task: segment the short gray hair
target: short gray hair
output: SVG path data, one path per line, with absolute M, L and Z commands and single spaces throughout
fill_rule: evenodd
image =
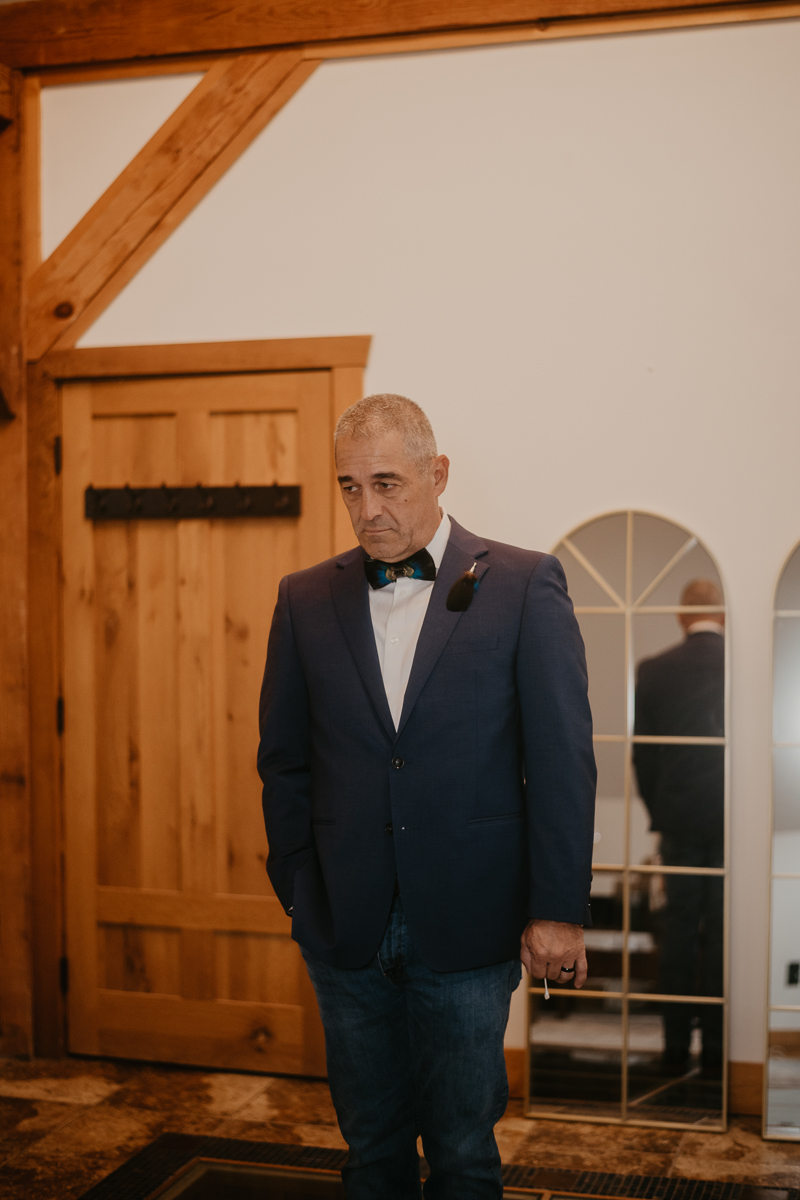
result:
M 402 434 L 409 457 L 420 470 L 424 470 L 437 454 L 436 442 L 430 422 L 418 404 L 406 397 L 394 394 L 376 394 L 364 398 L 350 406 L 337 421 L 334 437 L 334 450 L 340 437 L 363 438 L 397 430 Z

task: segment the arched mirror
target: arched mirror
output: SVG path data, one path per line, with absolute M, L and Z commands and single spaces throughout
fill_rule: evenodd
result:
M 772 860 L 768 1021 L 764 1116 L 764 1136 L 789 1140 L 800 1140 L 800 545 L 785 564 L 776 593 L 774 624 Z
M 585 931 L 590 975 L 584 989 L 551 988 L 549 1001 L 535 979 L 529 993 L 528 1114 L 533 1116 L 711 1129 L 725 1128 L 726 1058 L 725 1050 L 726 662 L 724 595 L 718 571 L 709 553 L 691 533 L 668 520 L 627 510 L 592 520 L 565 537 L 554 551 L 562 562 L 586 646 L 598 776 L 591 928 Z

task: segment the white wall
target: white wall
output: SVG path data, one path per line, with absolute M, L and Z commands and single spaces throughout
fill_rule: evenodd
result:
M 728 593 L 733 667 L 732 1058 L 762 1058 L 768 859 L 771 599 L 780 564 L 800 535 L 800 396 L 800 71 L 800 22 L 786 22 L 330 63 L 320 69 L 84 337 L 83 345 L 363 333 L 375 335 L 366 386 L 410 394 L 425 406 L 455 467 L 446 503 L 457 518 L 483 535 L 547 549 L 571 528 L 599 512 L 629 506 L 661 513 L 699 534 L 720 565 Z M 65 114 L 81 89 L 60 89 Z M 523 1037 L 518 1010 L 512 1038 Z M 154 81 L 138 81 L 142 97 Z
M 41 96 L 41 185 L 42 196 L 41 229 L 42 255 L 46 259 L 50 254 L 202 78 L 201 73 L 150 78 L 43 88 Z

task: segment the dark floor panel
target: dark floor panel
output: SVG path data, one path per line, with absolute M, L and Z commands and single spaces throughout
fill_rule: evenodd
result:
M 347 1160 L 346 1151 L 303 1146 L 167 1133 L 136 1154 L 130 1160 L 84 1194 L 84 1200 L 148 1200 L 156 1195 L 166 1200 L 257 1200 L 320 1200 L 343 1196 L 338 1174 L 314 1175 L 314 1171 L 337 1173 Z M 503 1174 L 508 1196 L 552 1193 L 552 1200 L 567 1200 L 571 1197 L 619 1197 L 628 1200 L 800 1200 L 800 1189 L 757 1188 L 748 1185 L 648 1176 L 633 1176 L 506 1165 Z

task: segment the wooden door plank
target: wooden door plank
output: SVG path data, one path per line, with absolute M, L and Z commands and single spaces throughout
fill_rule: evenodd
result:
M 332 498 L 334 477 L 332 456 L 333 423 L 330 373 L 321 374 L 308 378 L 298 402 L 298 443 L 302 448 L 299 482 L 302 488 L 304 511 L 314 515 L 314 519 L 299 522 L 299 560 L 295 569 L 305 568 L 323 560 L 331 554 Z
M 260 801 L 261 786 L 256 769 L 253 747 L 257 738 L 257 711 L 270 624 L 279 581 L 276 563 L 287 569 L 297 553 L 297 528 L 299 519 L 287 519 L 218 524 L 213 532 L 221 549 L 218 574 L 221 595 L 218 624 L 218 710 L 215 727 L 219 730 L 218 791 L 220 798 L 219 872 L 220 888 L 231 893 L 270 895 L 272 891 L 266 872 L 267 846 Z
M 258 895 L 250 896 L 225 893 L 197 893 L 134 888 L 98 887 L 97 892 L 97 912 L 99 921 L 108 924 L 269 934 L 289 934 L 292 923 L 275 897 Z
M 187 522 L 178 525 L 178 731 L 180 764 L 181 860 L 181 886 L 186 891 L 215 891 L 214 818 L 212 728 L 210 705 L 211 685 L 209 524 L 204 521 Z
M 212 596 L 211 522 L 205 521 L 184 521 L 177 524 L 178 588 L 178 721 L 181 888 L 191 892 L 217 892 L 216 755 L 219 749 L 214 744 L 213 698 L 214 694 Z M 212 1000 L 216 994 L 216 950 L 213 933 L 205 930 L 182 930 L 180 956 L 181 995 L 191 1000 Z M 179 484 L 190 485 L 210 477 L 210 416 L 202 402 L 196 401 L 195 411 L 185 410 L 178 414 L 177 468 Z
M 212 1001 L 192 1000 L 139 993 L 106 991 L 99 994 L 99 1052 L 110 1055 L 204 1065 L 228 1069 L 299 1073 L 303 1067 L 303 1010 L 299 1005 L 257 1004 L 220 1000 Z
M 129 887 L 141 883 L 140 826 L 140 752 L 138 738 L 137 652 L 136 625 L 135 528 L 129 523 L 107 522 L 93 530 L 95 609 L 95 671 L 103 687 L 97 691 L 97 708 L 94 714 L 96 746 L 97 862 L 98 883 Z
M 30 279 L 27 332 L 29 357 L 38 358 L 57 342 L 64 346 L 74 343 L 228 168 L 316 67 L 294 50 L 274 54 L 242 56 L 217 63 Z
M 96 981 L 98 976 L 96 925 L 97 832 L 96 825 L 96 713 L 95 628 L 96 620 L 93 528 L 82 516 L 84 489 L 91 481 L 91 385 L 75 383 L 65 386 L 63 398 L 63 424 L 65 443 L 70 451 L 65 455 L 63 476 L 64 626 L 70 632 L 64 643 L 65 722 L 64 777 L 67 934 L 72 975 L 81 985 L 70 988 L 68 1005 L 70 1050 L 98 1054 Z
M 216 550 L 216 666 L 215 673 L 218 818 L 218 877 L 228 892 L 264 894 L 272 891 L 265 871 L 267 848 L 260 803 L 260 787 L 252 751 L 256 728 L 255 719 L 272 608 L 277 594 L 278 574 L 299 565 L 299 518 L 275 521 L 215 523 L 211 538 Z M 316 376 L 295 376 L 277 381 L 264 376 L 238 376 L 228 398 L 233 410 L 215 412 L 213 419 L 211 480 L 221 484 L 240 482 L 293 484 L 300 482 L 301 447 L 298 442 L 298 405 L 309 384 L 320 394 L 318 421 L 327 426 L 326 398 Z M 262 922 L 261 929 L 220 931 L 217 936 L 218 995 L 231 999 L 255 1002 L 295 1002 L 299 952 L 287 935 L 267 936 Z M 269 899 L 270 911 L 280 921 L 278 901 Z
M 630 12 L 728 11 L 732 20 L 742 19 L 741 10 L 720 0 L 711 0 L 702 6 L 678 0 L 582 0 L 436 0 L 424 4 L 416 0 L 380 0 L 366 5 L 362 0 L 331 0 L 327 3 L 297 5 L 296 0 L 278 0 L 267 5 L 248 0 L 133 0 L 124 5 L 97 5 L 88 0 L 32 0 L 0 7 L 0 35 L 6 63 L 16 68 L 129 60 L 166 55 L 183 55 L 312 42 L 319 50 L 336 42 L 362 38 L 398 39 L 398 35 L 437 33 L 454 36 L 459 31 L 486 28 L 488 33 L 526 23 L 561 21 L 570 23 L 583 16 L 599 16 Z M 743 7 L 750 19 L 778 11 L 790 16 L 794 5 L 755 3 Z
M 209 541 L 211 576 L 210 580 L 212 701 L 211 708 L 214 777 L 213 784 L 216 801 L 215 816 L 215 847 L 214 886 L 219 891 L 230 891 L 227 881 L 231 852 L 227 789 L 228 761 L 230 748 L 229 729 L 229 697 L 226 646 L 230 616 L 226 603 L 228 586 L 225 548 L 229 536 L 228 522 L 211 522 L 209 530 Z M 205 477 L 215 482 L 219 477 L 214 462 L 219 440 L 215 427 L 219 425 L 221 417 L 215 416 L 210 421 L 209 474 Z M 214 964 L 218 965 L 217 949 L 214 949 Z
M 252 751 L 258 702 L 272 610 L 277 593 L 276 562 L 288 570 L 297 556 L 298 518 L 262 521 L 222 522 L 212 524 L 212 544 L 215 548 L 213 575 L 218 592 L 215 602 L 215 738 L 218 781 L 217 794 L 225 800 L 218 813 L 218 878 L 226 891 L 250 894 L 268 894 L 271 890 L 265 868 L 267 850 L 259 799 L 261 789 Z M 303 381 L 296 376 L 279 391 L 263 377 L 239 377 L 228 398 L 235 410 L 213 414 L 211 483 L 298 484 L 297 411 L 257 411 L 269 404 L 292 404 Z
M 159 887 L 179 885 L 176 690 L 177 661 L 175 651 L 176 595 L 175 528 L 170 524 L 112 523 L 95 527 L 96 577 L 98 611 L 97 668 L 103 683 L 103 701 L 97 714 L 98 742 L 98 833 L 100 848 L 100 882 L 114 885 L 137 884 Z M 156 486 L 176 471 L 176 421 L 165 413 L 143 416 L 94 417 L 92 482 L 97 486 Z M 146 944 L 125 947 L 124 956 L 142 976 L 158 968 L 148 960 L 153 938 Z
M 141 884 L 148 888 L 178 888 L 181 880 L 178 726 L 178 665 L 177 642 L 178 592 L 177 532 L 173 523 L 141 522 L 137 529 L 139 598 L 137 639 L 139 646 L 138 664 L 140 772 L 141 776 Z M 174 466 L 158 480 L 173 477 Z

